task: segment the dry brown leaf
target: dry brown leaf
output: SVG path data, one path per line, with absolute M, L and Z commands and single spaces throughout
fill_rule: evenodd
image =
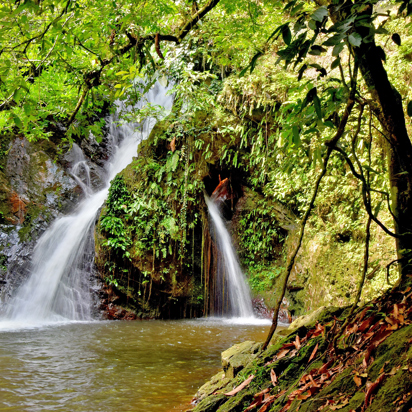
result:
M 400 293 L 404 294 L 408 293 L 411 289 L 411 288 L 409 285 L 406 290 Z
M 267 411 L 270 407 L 271 405 L 277 397 L 276 395 L 273 395 L 264 400 L 263 405 L 259 410 L 258 412 L 263 412 Z
M 321 367 L 318 371 L 319 374 L 322 374 L 326 372 L 333 363 L 333 360 L 331 360 L 329 361 Z
M 302 394 L 297 396 L 297 399 L 300 400 L 305 400 L 310 397 L 312 396 L 310 392 L 309 393 L 309 390 L 307 394 Z
M 253 409 L 258 406 L 262 405 L 262 400 L 260 399 L 255 401 L 250 405 L 250 406 L 245 409 L 244 408 L 244 412 L 247 412 Z
M 266 395 L 269 392 L 269 388 L 267 388 L 258 393 L 254 395 L 254 398 L 256 398 L 262 395 Z
M 393 331 L 398 329 L 399 325 L 399 323 L 395 323 L 392 325 L 387 327 L 388 332 L 389 331 Z
M 309 375 L 309 378 L 314 388 L 315 387 L 319 387 L 320 386 L 316 383 L 311 375 Z
M 399 309 L 398 304 L 395 303 L 394 306 L 393 315 L 394 313 L 395 318 L 398 318 L 399 313 Z
M 353 378 L 357 387 L 360 387 L 362 385 L 362 381 L 360 377 L 356 375 Z
M 176 149 L 176 135 L 172 140 L 170 144 L 170 148 L 173 153 Z
M 308 361 L 309 364 L 312 361 L 316 355 L 316 353 L 318 349 L 319 344 L 317 343 Z
M 381 329 L 373 338 L 371 341 L 371 345 L 373 345 L 376 347 L 385 340 L 388 336 L 392 334 L 392 331 L 388 330 L 383 330 Z
M 360 313 L 358 321 L 362 321 L 362 320 L 364 317 L 366 313 L 369 309 L 369 307 L 367 307 Z
M 370 400 L 372 395 L 376 390 L 380 384 L 381 384 L 385 377 L 385 374 L 382 374 L 377 378 L 375 382 L 371 383 L 370 381 L 367 386 L 368 388 L 366 392 L 364 404 L 362 410 L 363 411 L 369 406 Z
M 375 320 L 375 316 L 374 315 L 364 320 L 359 326 L 358 331 L 361 332 L 365 331 L 366 329 L 370 327 L 370 326 L 373 322 Z
M 283 349 L 288 349 L 293 348 L 295 347 L 295 343 L 293 342 L 289 342 L 291 343 L 287 343 L 283 345 L 280 349 L 282 350 Z
M 274 385 L 272 386 L 276 386 L 278 382 L 278 380 L 275 372 L 272 368 L 270 374 L 272 384 Z
M 291 400 L 289 399 L 287 403 L 285 405 L 279 412 L 287 412 L 285 411 L 289 410 L 290 407 L 293 400 Z
M 227 396 L 232 396 L 236 394 L 242 390 L 244 388 L 252 381 L 255 376 L 254 375 L 250 375 L 244 382 L 235 388 L 231 391 L 227 393 L 224 394 Z
M 296 335 L 295 340 L 293 343 L 297 351 L 298 350 L 299 350 L 301 346 L 301 344 L 300 340 L 299 335 Z
M 276 356 L 277 361 L 278 360 L 284 357 L 289 353 L 290 349 L 285 349 L 281 350 Z

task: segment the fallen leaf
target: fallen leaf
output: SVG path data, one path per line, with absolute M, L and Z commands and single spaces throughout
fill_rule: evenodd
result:
M 268 410 L 273 402 L 274 402 L 274 400 L 283 395 L 286 391 L 287 390 L 284 390 L 282 391 L 276 395 L 273 395 L 265 399 L 263 403 L 264 405 L 260 408 L 258 412 L 264 412 Z
M 260 396 L 260 395 L 264 395 L 268 393 L 269 392 L 269 388 L 267 388 L 258 393 L 253 396 L 256 398 Z
M 224 394 L 227 396 L 232 396 L 236 394 L 242 390 L 244 388 L 252 381 L 255 376 L 254 375 L 250 375 L 244 382 L 235 388 L 231 391 L 227 393 Z
M 375 320 L 375 316 L 374 315 L 364 320 L 359 326 L 358 331 L 361 332 L 365 331 L 366 329 L 370 327 L 370 326 L 373 322 Z
M 331 365 L 333 364 L 333 360 L 331 360 L 329 361 L 321 367 L 318 371 L 318 373 L 322 374 L 326 372 Z
M 411 289 L 411 288 L 409 285 L 406 290 L 400 293 L 404 294 L 408 293 Z
M 299 350 L 301 346 L 301 344 L 300 340 L 299 335 L 296 335 L 295 341 L 293 342 L 296 349 L 297 350 Z
M 360 377 L 356 375 L 353 378 L 357 387 L 360 387 L 362 385 L 362 381 Z
M 276 386 L 278 382 L 278 380 L 275 372 L 272 368 L 270 374 L 272 384 L 274 385 L 272 386 Z
M 397 318 L 399 314 L 399 308 L 397 304 L 395 302 L 394 306 L 394 310 L 393 311 L 395 318 Z
M 371 383 L 370 383 L 365 395 L 365 399 L 364 404 L 362 410 L 363 411 L 369 406 L 370 400 L 372 395 L 376 390 L 380 384 L 381 384 L 385 377 L 385 374 L 382 374 L 377 378 L 375 382 Z
M 316 355 L 316 353 L 318 349 L 319 344 L 317 343 L 308 361 L 309 364 L 312 361 Z
M 289 353 L 290 349 L 285 349 L 281 350 L 276 356 L 277 361 L 278 360 L 284 357 Z
M 320 386 L 316 383 L 311 375 L 309 375 L 309 378 L 311 382 L 314 387 L 318 387 Z
M 280 349 L 282 350 L 283 349 L 289 349 L 295 347 L 295 343 L 293 342 L 289 342 L 291 343 L 287 343 L 283 345 Z
M 310 392 L 308 392 L 308 393 L 304 395 L 305 394 L 298 395 L 297 398 L 299 400 L 305 400 L 310 397 L 312 396 Z

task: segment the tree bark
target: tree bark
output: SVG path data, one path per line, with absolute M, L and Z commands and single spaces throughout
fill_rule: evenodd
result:
M 394 217 L 394 225 L 396 237 L 396 245 L 399 264 L 399 271 L 401 276 L 406 274 L 406 269 L 412 256 L 412 145 L 407 132 L 401 95 L 392 84 L 389 79 L 382 60 L 384 51 L 376 45 L 373 32 L 367 26 L 358 26 L 356 30 L 363 40 L 359 48 L 349 45 L 351 53 L 358 62 L 361 73 L 371 95 L 376 104 L 377 109 L 375 112 L 383 128 L 386 141 L 385 147 L 389 176 L 389 183 L 391 195 L 391 206 Z M 353 3 L 346 2 L 345 7 L 334 13 L 334 5 L 330 5 L 331 17 L 334 23 L 343 21 L 347 17 L 347 13 Z M 364 13 L 371 15 L 373 10 L 372 2 Z M 366 37 L 371 41 L 365 42 Z
M 399 262 L 400 274 L 405 274 L 405 270 L 411 255 L 412 245 L 412 236 L 408 233 L 412 232 L 412 146 L 406 129 L 405 118 L 400 94 L 393 86 L 389 80 L 381 58 L 381 53 L 374 41 L 370 43 L 364 43 L 358 48 L 353 49 L 355 55 L 359 60 L 361 73 L 372 96 L 381 108 L 379 119 L 384 129 L 386 137 L 385 150 L 387 158 L 391 193 L 392 210 L 394 215 L 394 221 L 395 233 L 402 236 L 396 239 L 397 255 Z

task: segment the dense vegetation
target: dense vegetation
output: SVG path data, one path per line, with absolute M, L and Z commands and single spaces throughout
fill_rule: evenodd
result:
M 283 296 L 287 296 L 294 314 L 321 304 L 353 305 L 341 320 L 342 332 L 355 314 L 358 302 L 375 296 L 397 281 L 400 288 L 407 284 L 412 250 L 412 153 L 409 118 L 412 113 L 409 67 L 411 58 L 410 17 L 412 7 L 409 1 L 396 2 L 321 0 L 314 2 L 295 0 L 283 3 L 266 0 L 238 0 L 118 2 L 29 0 L 3 3 L 0 10 L 0 130 L 2 142 L 10 142 L 10 134 L 21 134 L 31 141 L 56 138 L 55 130 L 64 130 L 57 139 L 62 151 L 92 134 L 100 140 L 105 121 L 99 114 L 117 99 L 132 103 L 157 81 L 169 85 L 175 96 L 174 110 L 155 130 L 139 150 L 139 158 L 112 182 L 109 198 L 101 215 L 96 236 L 99 267 L 108 286 L 124 294 L 128 308 L 158 317 L 163 299 L 150 307 L 153 281 L 172 301 L 182 297 L 200 313 L 207 313 L 210 276 L 210 239 L 202 192 L 212 193 L 220 175 L 230 178 L 235 202 L 229 214 L 234 224 L 234 235 L 253 290 L 265 296 L 267 303 L 274 307 L 273 324 L 264 348 L 274 333 Z M 159 108 L 149 107 L 123 113 L 124 120 L 137 122 L 148 115 L 157 116 Z M 0 170 L 8 146 L 0 144 Z

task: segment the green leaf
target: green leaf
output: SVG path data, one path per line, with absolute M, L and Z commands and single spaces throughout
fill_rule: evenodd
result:
M 316 93 L 313 97 L 313 101 L 315 109 L 316 112 L 319 119 L 322 120 L 322 113 L 320 101 Z
M 359 47 L 362 42 L 362 37 L 357 33 L 353 33 L 349 35 L 348 38 L 349 43 L 353 45 L 355 47 Z
M 342 34 L 337 34 L 328 39 L 323 43 L 323 45 L 328 47 L 330 46 L 334 46 L 340 43 L 341 41 L 345 36 Z
M 293 141 L 292 139 L 294 145 L 299 146 L 301 142 L 300 139 L 299 132 L 299 128 L 295 125 L 292 126 Z
M 322 22 L 325 17 L 328 16 L 328 11 L 326 7 L 327 6 L 321 6 L 323 7 L 318 8 L 311 16 L 313 20 L 320 22 Z
M 341 43 L 340 43 L 334 46 L 332 53 L 332 55 L 336 57 L 341 53 L 343 49 L 345 44 L 343 42 Z
M 383 202 L 383 200 L 380 200 L 376 207 L 374 211 L 374 216 L 377 217 L 378 217 L 379 212 L 381 208 L 381 206 Z
M 285 43 L 285 44 L 290 45 L 292 37 L 291 32 L 288 25 L 285 25 L 282 30 L 282 36 Z
M 337 67 L 339 66 L 340 61 L 340 57 L 337 58 L 332 62 L 331 67 L 332 70 Z
M 23 128 L 23 124 L 21 120 L 17 115 L 13 113 L 12 116 L 13 120 L 15 124 L 18 128 Z
M 319 55 L 327 50 L 321 46 L 315 45 L 314 44 L 311 48 L 311 51 L 310 49 L 309 54 L 314 55 Z
M 304 72 L 307 68 L 308 67 L 307 64 L 305 64 L 299 69 L 298 76 L 298 81 L 300 81 L 302 77 Z
M 252 73 L 256 66 L 257 62 L 257 60 L 261 57 L 263 53 L 260 50 L 259 52 L 255 54 L 255 55 L 252 59 L 250 65 L 250 73 Z

